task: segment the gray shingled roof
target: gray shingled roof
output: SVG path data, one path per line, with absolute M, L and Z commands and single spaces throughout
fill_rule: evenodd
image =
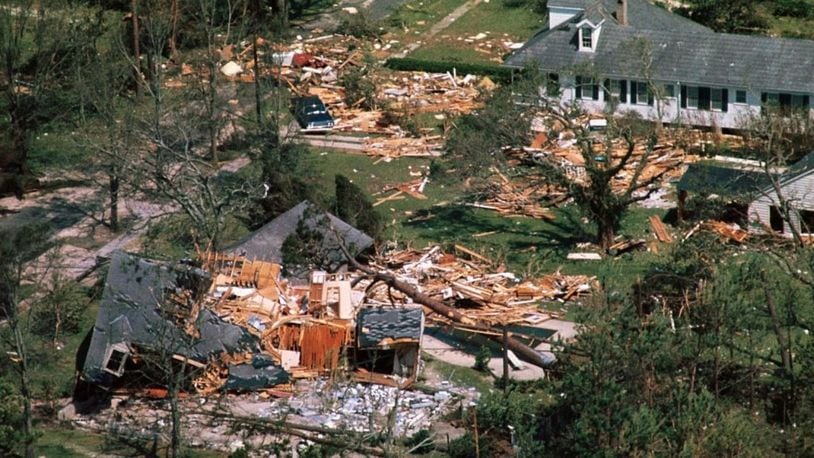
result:
M 646 78 L 643 71 L 644 63 L 636 43 L 647 43 L 652 53 L 651 78 L 656 80 L 763 90 L 767 91 L 814 92 L 814 41 L 714 33 L 705 28 L 693 27 L 691 21 L 649 4 L 644 0 L 629 0 L 629 27 L 624 27 L 613 21 L 606 21 L 602 28 L 596 52 L 578 52 L 576 19 L 551 30 L 546 28 L 529 40 L 526 45 L 506 60 L 506 65 L 522 67 L 529 63 L 537 64 L 542 70 L 553 72 L 573 71 L 589 65 L 600 76 L 624 79 Z M 672 20 L 666 19 L 665 14 L 671 16 Z
M 211 281 L 203 272 L 188 266 L 170 266 L 122 252 L 114 251 L 82 373 L 84 380 L 98 385 L 110 386 L 116 378 L 104 370 L 108 347 L 117 344 L 133 344 L 144 349 L 173 346 L 173 352 L 203 362 L 211 355 L 227 352 L 231 353 L 257 347 L 257 340 L 243 328 L 226 322 L 207 309 L 202 310 L 196 323 L 201 338 L 193 339 L 159 313 L 159 307 L 168 291 L 172 291 L 188 278 L 196 278 L 205 283 Z
M 312 210 L 314 215 L 323 214 L 327 216 L 332 225 L 340 235 L 353 255 L 357 255 L 373 245 L 372 238 L 332 214 L 320 210 L 309 202 L 304 201 L 279 216 L 228 249 L 229 253 L 246 256 L 249 258 L 282 264 L 282 246 L 287 237 L 296 232 L 299 221 L 305 215 L 311 228 L 315 227 L 318 220 L 317 216 L 306 214 L 306 210 Z M 326 250 L 334 252 L 336 260 L 344 259 L 334 234 L 328 227 L 318 226 L 323 233 Z
M 677 190 L 706 194 L 715 194 L 725 198 L 729 198 L 738 201 L 749 201 L 758 195 L 769 184 L 769 179 L 764 172 L 757 170 L 746 170 L 714 163 L 701 162 L 690 164 L 677 185 Z
M 396 340 L 401 339 L 408 339 L 416 342 L 420 341 L 423 330 L 423 309 L 419 307 L 390 308 L 382 307 L 366 307 L 359 310 L 357 317 L 357 331 L 358 347 L 363 348 L 368 348 L 380 346 L 383 340 L 388 339 Z

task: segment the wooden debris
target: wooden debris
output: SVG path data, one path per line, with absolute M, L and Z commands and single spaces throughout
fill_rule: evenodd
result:
M 672 243 L 673 239 L 672 235 L 667 231 L 667 229 L 659 217 L 655 215 L 651 215 L 649 219 L 651 227 L 656 237 L 660 242 L 667 243 Z
M 748 232 L 742 229 L 736 224 L 729 224 L 719 221 L 708 221 L 704 226 L 710 230 L 720 235 L 730 241 L 740 244 L 744 242 L 748 237 Z

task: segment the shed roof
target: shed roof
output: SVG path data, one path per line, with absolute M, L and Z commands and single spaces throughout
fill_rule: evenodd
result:
M 764 171 L 750 170 L 708 162 L 691 163 L 677 185 L 677 190 L 706 194 L 715 194 L 726 198 L 749 201 L 763 190 L 770 182 Z
M 367 348 L 384 346 L 397 341 L 419 343 L 423 332 L 424 315 L 421 307 L 388 308 L 384 307 L 366 307 L 359 310 L 357 317 L 357 328 L 358 344 L 360 348 Z

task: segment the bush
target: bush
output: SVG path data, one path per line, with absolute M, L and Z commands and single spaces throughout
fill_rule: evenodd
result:
M 32 330 L 37 334 L 55 340 L 66 334 L 74 334 L 79 331 L 83 315 L 88 303 L 88 299 L 76 283 L 66 278 L 55 276 L 50 289 L 43 298 L 32 307 Z
M 814 16 L 814 6 L 806 0 L 775 0 L 773 3 L 773 11 L 774 15 L 779 16 L 806 18 Z
M 371 110 L 375 110 L 377 105 L 376 90 L 375 84 L 369 76 L 366 68 L 355 68 L 343 75 L 342 84 L 345 90 L 345 104 L 349 106 L 357 105 L 364 109 Z
M 357 38 L 377 38 L 382 35 L 384 31 L 380 24 L 371 20 L 364 13 L 360 12 L 356 14 L 345 14 L 336 31 L 341 34 L 353 36 Z
M 488 364 L 491 359 L 491 352 L 487 346 L 482 345 L 479 350 L 475 357 L 475 363 L 473 368 L 481 372 L 489 372 Z
M 430 73 L 443 73 L 455 71 L 460 75 L 469 74 L 488 76 L 496 81 L 506 83 L 511 82 L 512 78 L 512 73 L 516 71 L 510 68 L 494 65 L 432 61 L 410 58 L 389 58 L 385 64 L 389 69 L 404 71 L 422 71 Z

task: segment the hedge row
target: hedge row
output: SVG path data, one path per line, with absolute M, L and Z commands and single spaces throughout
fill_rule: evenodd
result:
M 411 58 L 391 58 L 387 60 L 385 66 L 390 69 L 404 71 L 422 71 L 430 73 L 443 73 L 456 71 L 459 76 L 470 74 L 488 76 L 497 81 L 506 83 L 511 81 L 513 69 L 496 65 L 465 63 L 460 63 L 433 61 Z

